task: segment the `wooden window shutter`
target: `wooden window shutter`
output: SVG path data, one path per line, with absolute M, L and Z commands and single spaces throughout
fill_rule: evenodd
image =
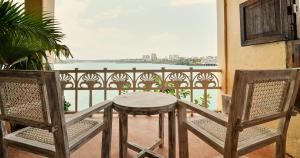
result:
M 240 5 L 241 42 L 242 46 L 267 43 L 271 42 L 288 40 L 295 39 L 296 37 L 295 21 L 295 17 L 292 16 L 293 7 L 292 3 L 296 0 L 249 0 Z

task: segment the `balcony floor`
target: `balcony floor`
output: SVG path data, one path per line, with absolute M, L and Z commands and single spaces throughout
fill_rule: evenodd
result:
M 158 135 L 158 116 L 153 116 L 150 117 L 146 116 L 139 116 L 135 117 L 129 116 L 129 140 L 143 146 L 148 146 L 152 144 Z M 189 133 L 189 146 L 190 158 L 211 158 L 216 157 L 220 154 L 216 151 L 198 138 L 191 133 Z M 101 134 L 100 134 L 71 154 L 71 158 L 99 158 L 101 154 Z M 246 155 L 249 158 L 271 158 L 275 157 L 275 149 L 274 145 L 270 145 L 261 149 Z M 112 158 L 118 158 L 118 124 L 118 117 L 114 115 L 113 121 L 112 144 Z M 17 149 L 9 148 L 9 158 L 40 158 L 43 157 L 23 151 Z M 166 157 L 168 153 L 167 134 L 167 116 L 165 119 L 165 142 L 164 148 L 157 149 L 154 151 Z M 136 155 L 136 153 L 128 148 L 128 157 L 132 157 Z M 178 144 L 177 146 L 177 155 L 178 153 Z

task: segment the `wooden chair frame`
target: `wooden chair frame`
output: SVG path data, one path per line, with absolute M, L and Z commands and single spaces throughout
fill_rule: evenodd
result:
M 78 113 L 73 114 L 65 118 L 62 98 L 61 93 L 61 89 L 59 76 L 59 72 L 53 71 L 0 71 L 0 77 L 5 77 L 8 79 L 16 77 L 17 78 L 22 78 L 25 80 L 29 78 L 37 79 L 41 84 L 44 90 L 43 97 L 47 106 L 44 112 L 45 118 L 49 118 L 49 122 L 47 119 L 44 123 L 35 123 L 29 120 L 21 120 L 17 118 L 13 118 L 5 115 L 2 110 L 0 117 L 1 121 L 1 128 L 0 132 L 1 140 L 1 147 L 0 157 L 8 157 L 7 148 L 8 146 L 20 148 L 27 151 L 49 157 L 62 158 L 70 158 L 70 152 L 75 150 L 95 136 L 100 132 L 103 131 L 102 140 L 102 158 L 110 158 L 111 148 L 112 112 L 112 101 L 104 101 Z M 54 145 L 47 145 L 39 146 L 33 141 L 28 140 L 15 137 L 16 134 L 22 130 L 8 134 L 5 128 L 4 121 L 14 122 L 28 126 L 42 129 L 46 129 L 53 133 Z M 71 141 L 68 140 L 68 135 L 66 127 L 74 124 L 89 117 L 93 114 L 102 110 L 104 110 L 103 122 L 98 124 L 85 132 Z M 2 108 L 3 104 L 0 100 L 0 107 Z
M 188 130 L 192 132 L 219 152 L 226 158 L 236 158 L 262 147 L 276 142 L 276 158 L 284 158 L 285 154 L 286 139 L 287 131 L 290 119 L 293 112 L 293 108 L 298 90 L 300 78 L 300 73 L 295 70 L 266 70 L 246 71 L 236 70 L 232 97 L 230 102 L 227 95 L 222 98 L 227 104 L 231 102 L 228 118 L 224 117 L 219 114 L 189 102 L 181 100 L 179 100 L 178 107 L 178 125 L 179 147 L 179 158 L 189 158 L 188 147 Z M 289 81 L 289 88 L 287 92 L 286 100 L 284 109 L 281 112 L 251 120 L 243 120 L 243 113 L 248 106 L 239 106 L 241 105 L 245 105 L 246 94 L 248 94 L 246 88 L 249 83 L 256 80 L 275 80 L 279 79 L 283 79 Z M 245 129 L 268 122 L 275 120 L 279 120 L 278 131 L 279 129 L 279 134 L 264 139 L 248 142 L 248 144 L 238 148 L 239 133 Z M 224 145 L 220 145 L 220 140 L 209 136 L 207 132 L 198 128 L 187 119 L 186 110 L 189 109 L 207 118 L 220 125 L 224 126 L 227 130 Z

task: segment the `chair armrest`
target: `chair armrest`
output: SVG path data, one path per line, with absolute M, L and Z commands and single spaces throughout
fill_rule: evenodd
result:
M 66 126 L 71 125 L 88 117 L 95 113 L 107 108 L 108 107 L 112 106 L 112 101 L 108 100 L 106 101 L 104 101 L 93 106 L 89 108 L 76 113 L 71 115 L 72 116 L 66 117 Z
M 222 97 L 222 112 L 227 115 L 229 114 L 231 103 L 231 96 L 227 94 L 223 94 Z
M 203 116 L 212 120 L 221 125 L 226 126 L 227 126 L 228 122 L 228 118 L 223 115 L 224 114 L 217 113 L 213 111 L 207 109 L 200 106 L 184 100 L 178 100 L 179 107 L 180 106 L 184 106 L 189 109 Z

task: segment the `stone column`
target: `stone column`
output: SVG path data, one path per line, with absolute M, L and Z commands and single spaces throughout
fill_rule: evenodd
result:
M 26 11 L 35 13 L 36 14 L 41 17 L 46 14 L 49 16 L 54 17 L 55 0 L 25 0 L 25 7 Z M 51 67 L 55 60 L 55 56 L 50 54 L 51 53 L 47 53 L 48 59 Z
M 33 12 L 40 16 L 44 15 L 43 14 L 43 13 L 47 13 L 51 16 L 54 16 L 54 10 L 55 4 L 55 0 L 25 0 L 25 7 L 26 11 Z

